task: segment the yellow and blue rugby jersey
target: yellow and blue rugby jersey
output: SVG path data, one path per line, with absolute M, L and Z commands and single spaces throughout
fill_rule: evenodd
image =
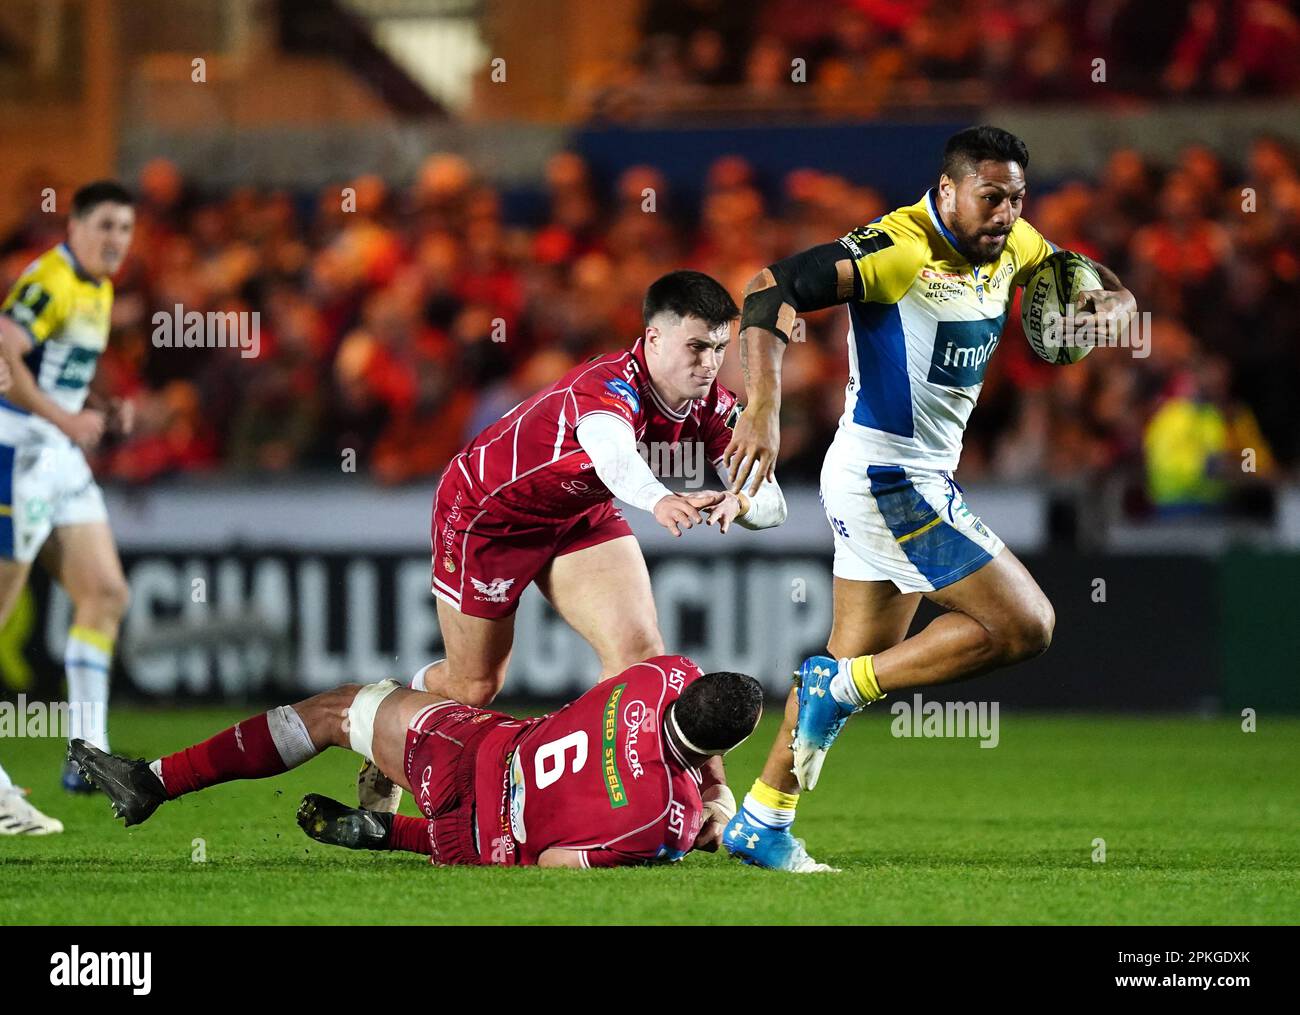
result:
M 996 262 L 973 266 L 957 251 L 953 235 L 941 221 L 932 189 L 917 204 L 896 210 L 838 241 L 850 252 L 863 284 L 864 297 L 848 303 L 850 376 L 846 389 L 846 406 L 840 424 L 860 441 L 868 461 L 937 470 L 955 470 L 960 456 L 963 432 L 981 389 L 987 364 L 998 345 L 1016 287 L 1024 284 L 1035 269 L 1054 249 L 1025 219 L 1017 219 Z
M 74 413 L 82 410 L 99 358 L 108 342 L 113 291 L 111 281 L 93 279 L 78 264 L 66 244 L 59 244 L 31 263 L 13 286 L 0 310 L 24 329 L 34 342 L 24 359 L 40 388 L 63 409 Z M 33 426 L 42 434 L 54 429 L 47 421 L 30 415 L 0 398 L 0 439 L 15 440 L 30 432 Z

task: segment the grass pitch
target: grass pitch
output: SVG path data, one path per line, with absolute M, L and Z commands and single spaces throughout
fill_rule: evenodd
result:
M 220 923 L 225 924 L 452 923 L 707 924 L 900 923 L 1271 924 L 1300 922 L 1300 719 L 1262 718 L 1254 734 L 1230 719 L 1043 716 L 1003 712 L 999 747 L 982 750 L 976 740 L 894 739 L 886 712 L 853 720 L 832 752 L 817 791 L 802 800 L 797 830 L 816 857 L 844 868 L 841 874 L 798 877 L 746 868 L 719 855 L 695 854 L 671 868 L 578 872 L 529 869 L 434 869 L 412 854 L 371 854 L 328 848 L 306 839 L 293 821 L 297 803 L 307 790 L 352 800 L 355 757 L 338 749 L 277 779 L 228 784 L 166 805 L 144 826 L 124 831 L 102 796 L 70 797 L 57 786 L 63 744 L 48 740 L 1 740 L 0 759 L 36 805 L 63 820 L 66 833 L 46 838 L 0 838 L 0 924 Z M 119 708 L 112 712 L 114 745 L 149 759 L 204 738 L 245 715 L 228 709 L 150 710 Z M 756 775 L 774 730 L 771 718 L 727 763 L 738 797 Z M 1105 862 L 1095 862 L 1097 838 L 1105 841 Z

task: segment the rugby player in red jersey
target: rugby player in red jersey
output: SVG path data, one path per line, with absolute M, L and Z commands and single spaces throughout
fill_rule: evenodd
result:
M 717 840 L 706 837 L 701 768 L 751 735 L 762 712 L 762 690 L 752 677 L 732 672 L 704 673 L 685 656 L 658 656 L 634 664 L 551 715 L 526 721 L 406 688 L 391 680 L 365 686 L 347 685 L 246 720 L 208 740 L 148 764 L 107 754 L 81 740 L 74 740 L 69 756 L 86 778 L 108 795 L 116 813 L 129 825 L 142 823 L 165 801 L 227 781 L 275 776 L 336 745 L 357 751 L 412 791 L 423 819 L 354 809 L 313 794 L 303 800 L 298 822 L 314 839 L 355 848 L 402 849 L 428 854 L 436 864 L 604 867 L 679 860 L 693 848 L 717 849 Z
M 488 705 L 501 689 L 513 647 L 514 617 L 522 591 L 534 581 L 558 612 L 597 652 L 603 677 L 664 652 L 647 567 L 637 542 L 613 499 L 649 512 L 675 536 L 703 521 L 726 532 L 733 521 L 750 528 L 774 527 L 785 519 L 785 502 L 773 475 L 751 494 L 703 491 L 675 495 L 654 475 L 640 452 L 697 446 L 726 486 L 730 477 L 718 467 L 739 413 L 735 395 L 716 382 L 739 310 L 723 285 L 701 272 L 679 269 L 649 286 L 643 305 L 644 335 L 628 350 L 592 358 L 514 408 L 472 440 L 449 464 L 436 488 L 432 528 L 432 583 L 447 657 L 418 671 L 410 685 L 474 707 Z M 370 764 L 360 773 L 359 796 L 363 808 L 396 811 L 399 792 Z M 705 771 L 705 797 L 716 809 L 714 831 L 718 837 L 735 808 L 718 761 Z

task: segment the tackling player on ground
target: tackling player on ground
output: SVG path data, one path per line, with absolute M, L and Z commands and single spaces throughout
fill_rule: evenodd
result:
M 316 794 L 303 799 L 298 822 L 314 839 L 355 848 L 399 849 L 428 854 L 435 864 L 529 865 L 589 868 L 677 861 L 693 848 L 717 850 L 717 839 L 706 833 L 701 768 L 750 736 L 761 714 L 763 692 L 753 677 L 729 672 L 704 673 L 684 656 L 661 656 L 636 663 L 550 716 L 525 721 L 403 687 L 391 680 L 364 686 L 348 685 L 251 718 L 203 742 L 147 764 L 107 754 L 78 739 L 68 753 L 88 779 L 107 793 L 118 816 L 130 826 L 144 821 L 165 801 L 230 780 L 269 777 L 296 767 L 331 746 L 350 748 L 373 762 L 413 793 L 423 819 L 349 808 Z
M 644 334 L 629 350 L 592 358 L 517 406 L 477 436 L 449 463 L 434 494 L 432 585 L 447 656 L 418 673 L 410 686 L 474 706 L 490 704 L 502 687 L 513 646 L 515 612 L 524 589 L 534 581 L 562 618 L 595 649 L 604 677 L 664 651 L 645 560 L 614 499 L 650 513 L 675 536 L 703 520 L 725 532 L 733 521 L 753 529 L 781 524 L 786 505 L 773 476 L 748 494 L 704 491 L 675 495 L 655 477 L 637 449 L 699 443 L 725 485 L 730 478 L 719 466 L 739 412 L 734 395 L 716 382 L 739 310 L 723 286 L 703 273 L 684 270 L 665 274 L 648 288 L 643 306 Z M 717 808 L 712 830 L 718 837 L 735 808 L 718 761 L 707 768 L 705 798 Z M 371 766 L 362 770 L 360 799 L 364 808 L 396 810 L 398 796 Z
M 108 683 L 116 634 L 128 600 L 128 588 L 108 522 L 103 498 L 82 452 L 97 445 L 106 428 L 129 433 L 133 416 L 131 402 L 119 399 L 106 402 L 90 391 L 98 360 L 108 342 L 113 291 L 110 278 L 124 262 L 134 230 L 133 198 L 122 186 L 107 180 L 82 186 L 73 196 L 67 241 L 43 254 L 25 269 L 0 307 L 0 350 L 12 379 L 0 402 L 0 625 L 5 622 L 17 602 L 36 556 L 73 602 L 73 618 L 64 653 L 71 732 L 107 750 Z M 62 785 L 71 792 L 90 789 L 72 768 L 65 768 Z
M 830 745 L 849 716 L 889 692 L 968 678 L 1039 654 L 1049 646 L 1054 622 L 1052 606 L 1023 565 L 969 508 L 951 474 L 957 467 L 965 425 L 980 392 L 987 363 L 998 343 L 1015 291 L 1055 249 L 1020 216 L 1026 189 L 1027 146 L 1006 130 L 987 126 L 963 130 L 948 140 L 938 183 L 914 206 L 901 208 L 835 242 L 811 248 L 768 267 L 747 286 L 740 331 L 748 401 L 726 453 L 736 490 L 771 475 L 779 447 L 780 371 L 784 351 L 796 314 L 847 303 L 850 368 L 845 410 L 821 473 L 821 494 L 835 543 L 833 625 L 826 655 L 806 659 L 766 766 L 725 835 L 725 848 L 751 864 L 787 868 L 799 788 L 812 789 Z M 1136 301 L 1109 269 L 1095 265 L 1107 290 L 1083 293 L 1075 327 L 1121 327 L 1131 319 Z M 922 595 L 947 611 L 915 636 L 906 637 Z

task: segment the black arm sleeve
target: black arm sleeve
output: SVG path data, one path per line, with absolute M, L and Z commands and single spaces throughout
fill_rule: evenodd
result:
M 790 336 L 777 326 L 782 305 L 788 305 L 796 312 L 815 311 L 846 302 L 851 298 L 861 299 L 863 294 L 860 274 L 852 265 L 852 254 L 837 241 L 818 245 L 769 266 L 777 285 L 746 295 L 743 306 L 741 328 L 755 326 L 774 332 L 787 342 Z M 842 295 L 838 262 L 850 262 L 853 287 L 852 295 Z

